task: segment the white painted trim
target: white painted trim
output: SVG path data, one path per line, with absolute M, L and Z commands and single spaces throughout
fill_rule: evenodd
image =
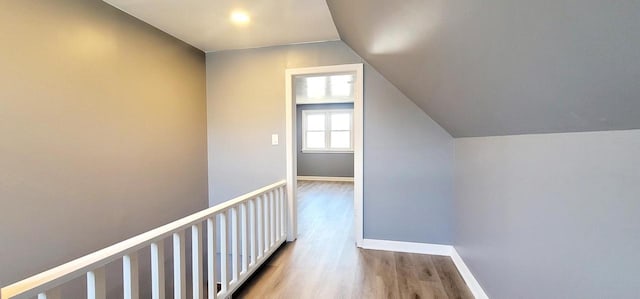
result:
M 433 255 L 450 256 L 453 249 L 454 248 L 450 245 L 430 244 L 424 243 L 394 241 L 370 239 L 364 239 L 362 248 L 376 250 L 413 253 L 426 254 Z
M 324 153 L 353 152 L 353 109 L 349 108 L 345 108 L 343 109 L 326 109 L 322 110 L 316 109 L 302 109 L 302 153 Z M 306 138 L 309 131 L 307 127 L 307 120 L 310 115 L 315 115 L 313 114 L 324 115 L 325 119 L 325 126 L 324 130 L 313 130 L 315 132 L 323 132 L 325 136 L 325 148 L 308 148 Z M 331 133 L 335 131 L 349 132 L 350 138 L 350 148 L 342 148 L 338 149 L 332 148 L 331 139 Z M 348 114 L 350 119 L 349 130 L 333 130 L 331 120 L 331 116 L 335 113 Z
M 329 99 L 325 98 L 317 99 L 310 99 L 302 98 L 298 97 L 296 100 L 296 104 L 298 105 L 317 104 L 336 104 L 351 103 L 355 102 L 351 98 L 347 99 Z
M 362 245 L 361 247 L 365 249 L 401 252 L 424 254 L 434 255 L 449 256 L 451 258 L 465 282 L 476 299 L 489 299 L 489 298 L 457 252 L 454 246 L 448 245 L 421 243 L 381 240 L 371 239 L 363 239 Z
M 350 72 L 356 72 L 356 83 L 354 87 L 353 141 L 354 153 L 354 221 L 356 245 L 362 248 L 363 235 L 363 118 L 364 85 L 363 66 L 362 62 L 357 64 L 350 64 L 327 66 L 289 69 L 285 70 L 285 106 L 286 128 L 285 136 L 286 138 L 286 174 L 289 216 L 288 242 L 296 239 L 297 233 L 297 213 L 296 190 L 297 186 L 296 181 L 297 175 L 296 134 L 295 130 L 296 118 L 296 103 L 294 102 L 293 77 L 299 75 Z
M 297 180 L 300 181 L 319 181 L 340 182 L 354 182 L 354 178 L 352 177 L 332 177 L 312 176 L 297 176 Z
M 296 106 L 294 102 L 293 78 L 295 71 L 287 69 L 285 72 L 285 123 L 286 171 L 288 218 L 287 241 L 292 242 L 297 238 L 297 189 L 297 160 L 296 148 L 297 142 L 296 125 Z
M 353 154 L 353 150 L 349 151 L 341 150 L 302 150 L 301 152 L 305 154 Z
M 451 257 L 459 272 L 463 278 L 469 288 L 476 299 L 489 299 L 489 298 L 484 291 L 479 283 L 475 278 L 470 270 L 466 265 L 463 260 L 458 254 L 456 249 L 452 245 Z
M 364 83 L 363 64 L 362 63 L 351 66 L 356 70 L 357 85 L 355 83 L 354 113 L 354 126 L 353 130 L 354 150 L 354 209 L 355 233 L 356 245 L 361 247 L 364 237 L 363 224 L 364 226 L 363 189 L 363 178 L 364 168 L 363 164 L 364 132 Z

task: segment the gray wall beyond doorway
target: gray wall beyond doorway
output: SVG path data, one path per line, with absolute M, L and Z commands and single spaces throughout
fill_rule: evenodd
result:
M 338 104 L 307 104 L 297 105 L 297 122 L 296 126 L 297 134 L 297 166 L 298 176 L 344 177 L 354 177 L 354 153 L 302 153 L 302 110 L 353 109 L 353 103 L 344 103 Z

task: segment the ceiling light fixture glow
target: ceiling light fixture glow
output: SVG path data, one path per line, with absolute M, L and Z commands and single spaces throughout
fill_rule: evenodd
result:
M 240 11 L 235 11 L 231 13 L 230 18 L 233 23 L 238 24 L 246 24 L 250 22 L 250 17 L 246 12 Z

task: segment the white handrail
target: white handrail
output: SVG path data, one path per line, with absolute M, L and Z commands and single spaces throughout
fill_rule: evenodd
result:
M 261 196 L 268 194 L 283 194 L 282 189 L 287 182 L 283 180 L 207 209 L 201 211 L 108 247 L 20 281 L 0 289 L 0 299 L 21 298 L 30 298 L 47 292 L 71 280 L 84 275 L 96 269 L 100 269 L 111 262 L 134 254 L 139 250 L 154 243 L 159 242 L 177 232 L 185 230 L 196 224 L 200 224 L 221 213 L 233 208 L 237 209 L 246 202 L 251 201 L 251 206 L 256 206 L 256 201 L 260 201 Z M 255 263 L 253 268 L 242 273 L 243 281 L 269 256 L 263 255 L 260 263 Z M 240 280 L 229 282 L 234 284 L 234 289 L 226 289 L 227 293 L 218 294 L 221 298 L 231 294 L 239 286 Z M 283 231 L 277 232 L 278 246 L 284 241 L 286 235 Z M 277 248 L 265 245 L 265 251 L 273 252 Z M 287 205 L 285 196 L 280 196 L 281 205 Z M 256 219 L 250 220 L 245 217 L 243 221 L 250 222 Z M 243 240 L 243 242 L 253 242 L 253 240 Z M 250 213 L 243 213 L 243 215 L 250 215 Z M 241 236 L 246 237 L 247 233 Z

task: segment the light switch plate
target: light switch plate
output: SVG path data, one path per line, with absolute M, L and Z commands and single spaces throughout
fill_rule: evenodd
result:
M 279 143 L 279 138 L 278 134 L 272 134 L 272 139 L 271 137 L 272 143 L 272 145 L 278 145 Z

